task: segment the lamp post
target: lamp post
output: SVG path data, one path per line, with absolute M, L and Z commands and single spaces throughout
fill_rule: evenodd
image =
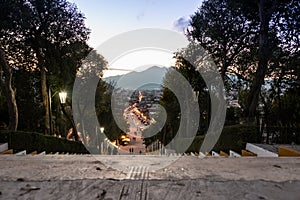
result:
M 103 143 L 103 139 L 101 138 L 105 138 L 103 136 L 105 128 L 104 130 L 104 127 L 100 127 L 101 137 L 100 151 L 101 154 L 103 154 L 103 148 L 104 150 Z
M 66 102 L 67 96 L 67 92 L 62 91 L 60 92 L 59 93 L 60 102 L 63 114 L 64 114 L 72 125 L 74 137 L 75 137 L 75 141 L 78 141 L 79 139 L 77 132 L 77 129 L 73 120 L 69 116 L 66 112 L 65 107 L 64 109 L 64 104 L 68 103 Z
M 49 133 L 51 135 L 53 135 L 53 131 L 52 118 L 52 107 L 51 103 L 52 105 L 51 96 L 51 89 L 49 85 L 48 86 L 48 101 L 49 117 L 49 130 L 50 128 Z
M 49 85 L 48 86 L 48 101 L 49 117 L 49 130 L 50 128 L 49 133 L 51 135 L 53 135 L 53 130 L 52 113 L 52 98 L 58 93 L 56 92 L 52 95 L 51 89 Z M 65 104 L 66 102 L 67 93 L 65 92 L 60 92 L 59 95 L 61 104 Z

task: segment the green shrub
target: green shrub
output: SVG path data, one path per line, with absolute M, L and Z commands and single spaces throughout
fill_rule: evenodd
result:
M 204 139 L 204 136 L 196 136 L 193 141 L 189 148 L 186 151 L 186 153 L 193 152 L 199 152 L 199 151 Z M 185 139 L 183 138 L 181 139 L 179 140 L 181 141 L 176 141 L 176 145 L 175 150 L 176 148 L 178 154 L 178 152 L 182 152 L 186 149 L 181 149 L 185 147 L 182 145 L 187 143 L 189 139 Z
M 216 151 L 224 151 L 229 152 L 229 150 L 233 150 L 239 152 L 246 147 L 246 142 L 254 143 L 258 141 L 257 134 L 257 130 L 256 126 L 242 125 L 235 125 L 231 126 L 225 126 L 220 137 L 216 145 L 214 146 L 213 150 Z
M 243 149 L 245 148 L 247 142 L 252 142 L 254 143 L 258 141 L 257 136 L 257 130 L 255 126 L 243 125 L 234 125 L 230 126 L 226 126 L 224 127 L 220 136 L 216 144 L 213 149 L 214 151 L 218 152 L 222 150 L 222 151 L 229 152 L 229 150 L 233 150 L 239 152 Z M 192 143 L 186 152 L 188 153 L 191 152 L 199 152 L 202 144 L 205 137 L 203 136 L 196 136 Z M 181 143 L 177 143 L 178 146 Z
M 81 142 L 70 141 L 63 138 L 57 138 L 52 136 L 44 135 L 38 133 L 24 132 L 0 132 L 0 143 L 3 143 L 8 142 L 9 148 L 18 151 L 26 150 L 29 153 L 35 151 L 39 152 L 46 151 L 46 153 L 54 152 L 52 153 L 58 152 L 63 153 L 61 152 L 76 153 L 89 153 Z

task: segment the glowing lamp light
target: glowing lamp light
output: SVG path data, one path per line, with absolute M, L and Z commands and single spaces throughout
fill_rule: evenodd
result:
M 67 93 L 65 92 L 60 92 L 59 95 L 61 104 L 65 104 L 66 103 Z
M 100 127 L 101 134 L 102 133 L 104 133 L 104 127 Z

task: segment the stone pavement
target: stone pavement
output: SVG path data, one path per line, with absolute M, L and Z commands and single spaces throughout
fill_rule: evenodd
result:
M 118 199 L 242 199 L 300 199 L 300 158 L 210 158 L 184 157 L 172 158 L 172 164 L 168 165 L 170 157 L 156 156 L 104 156 L 78 155 L 20 156 L 11 155 L 7 156 L 0 156 L 0 199 Z

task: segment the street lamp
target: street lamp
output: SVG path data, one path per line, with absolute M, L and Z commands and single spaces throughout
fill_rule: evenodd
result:
M 52 105 L 51 96 L 52 98 L 51 93 L 51 89 L 49 85 L 47 83 L 48 91 L 48 103 L 49 115 L 48 113 L 49 117 L 49 129 L 50 127 L 49 134 L 52 135 L 53 135 L 53 131 L 52 118 L 52 107 L 51 103 Z
M 101 154 L 105 153 L 103 152 L 104 150 L 104 145 L 103 147 L 104 143 L 103 145 L 103 139 L 101 139 L 105 137 L 103 136 L 104 132 L 104 129 L 105 131 L 104 127 L 100 127 L 101 137 L 100 151 L 100 155 Z
M 52 97 L 51 90 L 50 86 L 48 86 L 48 101 L 49 117 L 49 121 L 50 135 L 53 135 L 53 131 L 52 114 L 52 99 L 57 93 L 55 92 Z M 60 92 L 59 95 L 61 104 L 65 104 L 66 102 L 67 93 L 65 92 Z
M 67 93 L 63 91 L 59 93 L 59 96 L 61 104 L 65 104 L 66 103 Z
M 77 129 L 74 122 L 71 118 L 67 113 L 64 107 L 64 104 L 66 104 L 67 92 L 61 91 L 60 93 L 59 91 L 59 96 L 61 105 L 62 111 L 67 118 L 69 120 L 73 127 L 73 133 L 76 141 L 78 141 L 79 138 L 77 133 Z
M 104 132 L 104 127 L 100 127 L 100 130 L 103 135 Z

